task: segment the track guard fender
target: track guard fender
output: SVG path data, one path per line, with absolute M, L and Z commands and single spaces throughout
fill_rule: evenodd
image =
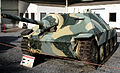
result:
M 78 36 L 74 37 L 74 41 L 76 39 L 82 39 L 80 40 L 84 39 L 82 40 L 86 39 L 89 39 L 94 38 L 98 46 L 99 44 L 99 42 L 96 36 L 92 33 L 85 33 L 83 34 L 79 34 Z
M 82 34 L 77 35 L 79 36 L 74 37 L 75 39 L 80 38 L 80 39 L 83 38 L 89 38 L 93 37 L 94 34 L 90 33 L 86 33 Z

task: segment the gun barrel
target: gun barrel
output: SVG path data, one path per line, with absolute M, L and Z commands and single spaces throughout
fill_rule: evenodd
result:
M 17 21 L 21 21 L 34 24 L 37 24 L 41 26 L 43 25 L 41 21 L 37 21 L 32 19 L 24 18 L 19 16 L 8 14 L 2 14 L 4 13 L 1 14 L 2 18 L 4 18 L 11 19 Z
M 4 13 L 1 14 L 2 18 L 14 19 L 12 20 L 20 21 L 22 19 L 18 16 L 7 14 L 2 14 Z

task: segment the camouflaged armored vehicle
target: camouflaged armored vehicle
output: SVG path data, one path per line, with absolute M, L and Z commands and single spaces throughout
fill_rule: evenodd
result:
M 117 34 L 115 29 L 110 27 L 98 14 L 88 13 L 68 13 L 64 14 L 49 14 L 44 17 L 40 22 L 34 21 L 34 22 L 38 24 L 31 30 L 28 33 L 24 34 L 23 39 L 21 43 L 21 47 L 24 55 L 25 54 L 26 54 L 34 56 L 34 54 L 42 54 L 55 56 L 59 56 L 72 58 L 76 58 L 83 61 L 86 61 L 94 63 L 101 63 L 105 61 L 109 56 L 116 48 L 117 44 Z
M 116 47 L 117 41 L 117 34 L 115 29 L 110 27 L 99 15 L 90 13 L 69 13 L 65 14 L 49 14 L 44 17 L 40 22 L 40 24 L 33 28 L 33 32 L 32 32 L 29 34 L 24 36 L 21 45 L 21 47 L 27 49 L 31 54 L 32 55 L 36 53 L 49 55 L 58 56 L 68 57 L 77 58 L 80 60 L 83 60 L 95 63 L 102 63 L 110 54 Z M 24 49 L 23 52 L 25 51 Z

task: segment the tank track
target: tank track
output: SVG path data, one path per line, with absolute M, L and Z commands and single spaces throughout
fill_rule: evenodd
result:
M 28 48 L 28 41 L 30 41 L 26 38 L 23 38 L 21 42 L 21 45 L 22 53 L 25 54 L 29 55 L 29 52 L 25 50 L 28 50 L 29 46 Z
M 94 63 L 98 63 L 97 60 L 99 60 L 95 58 L 98 56 L 97 53 L 98 55 L 97 46 L 95 42 L 94 38 L 87 40 L 78 40 L 77 44 L 78 42 L 78 45 L 76 49 L 77 56 L 79 60 L 93 62 Z M 93 49 L 92 50 L 92 48 L 93 48 Z

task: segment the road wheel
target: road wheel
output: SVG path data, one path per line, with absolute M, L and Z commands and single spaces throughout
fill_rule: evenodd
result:
M 108 40 L 105 45 L 105 56 L 108 56 L 109 54 L 110 47 L 109 42 Z
M 114 47 L 116 50 L 117 46 L 117 33 L 116 36 L 114 38 Z
M 99 52 L 98 54 L 98 47 L 95 41 L 92 43 L 91 44 L 91 60 L 94 61 L 92 62 L 97 64 L 98 62 L 99 57 L 98 56 Z
M 105 48 L 104 47 L 106 46 L 102 45 L 101 45 L 99 49 L 100 49 L 99 53 L 100 52 L 99 54 L 101 63 L 103 61 L 105 57 L 105 53 L 104 50 Z
M 110 52 L 112 52 L 114 48 L 113 39 L 114 38 L 110 39 Z
M 76 51 L 78 59 L 85 61 L 93 62 L 94 63 L 98 63 L 98 51 L 96 42 L 92 39 L 93 40 L 85 41 L 78 41 L 77 44 Z

